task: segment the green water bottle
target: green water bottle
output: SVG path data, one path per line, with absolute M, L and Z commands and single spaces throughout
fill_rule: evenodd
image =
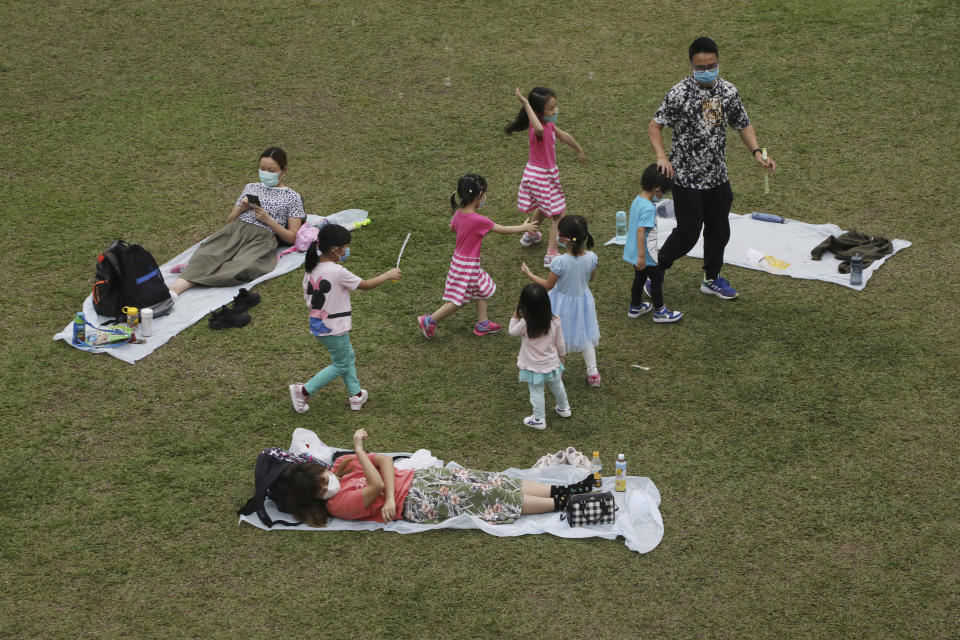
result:
M 76 312 L 73 324 L 73 344 L 77 345 L 85 343 L 85 318 L 83 312 Z

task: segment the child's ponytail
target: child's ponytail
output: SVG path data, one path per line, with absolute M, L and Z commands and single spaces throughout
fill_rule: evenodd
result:
M 551 89 L 544 87 L 535 87 L 528 95 L 527 99 L 535 114 L 542 120 L 545 108 L 547 103 L 551 97 L 555 97 L 555 93 Z M 524 106 L 520 111 L 516 119 L 505 128 L 505 133 L 509 135 L 514 132 L 525 131 L 530 127 L 530 122 L 529 117 Z
M 477 174 L 467 174 L 459 179 L 456 193 L 451 195 L 450 201 L 451 207 L 455 212 L 458 208 L 456 198 L 459 194 L 460 200 L 460 204 L 459 208 L 463 208 L 480 197 L 487 191 L 487 183 L 484 177 Z
M 558 225 L 558 235 L 570 239 L 571 243 L 570 250 L 573 256 L 580 256 L 584 251 L 584 247 L 591 250 L 594 246 L 594 240 L 592 236 L 589 232 L 587 222 L 582 216 L 574 215 L 562 217 Z
M 312 243 L 307 250 L 304 263 L 305 271 L 310 272 L 318 265 L 320 255 L 328 252 L 334 247 L 340 247 L 351 244 L 351 232 L 341 225 L 333 224 L 326 224 L 319 231 L 316 241 Z

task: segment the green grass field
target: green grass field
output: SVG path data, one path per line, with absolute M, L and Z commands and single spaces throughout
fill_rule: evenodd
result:
M 959 165 L 956 46 L 960 11 L 950 0 L 634 2 L 327 2 L 0 1 L 0 213 L 5 231 L 0 261 L 0 525 L 0 636 L 14 638 L 402 637 L 527 638 L 941 638 L 956 637 L 960 600 L 958 442 L 960 367 L 955 187 Z M 562 145 L 557 151 L 570 211 L 586 216 L 598 241 L 611 235 L 615 216 L 639 191 L 639 171 L 653 159 L 645 128 L 666 90 L 686 74 L 686 46 L 704 33 L 719 41 L 723 76 L 738 86 L 760 139 L 779 164 L 766 196 L 758 169 L 732 131 L 727 155 L 737 212 L 766 211 L 914 242 L 879 270 L 864 291 L 728 268 L 742 299 L 730 303 L 698 293 L 699 261 L 683 258 L 667 276 L 667 302 L 687 315 L 676 327 L 625 318 L 632 272 L 613 247 L 597 247 L 600 263 L 593 289 L 601 319 L 601 389 L 586 388 L 582 360 L 571 358 L 565 378 L 574 417 L 538 433 L 519 424 L 528 411 L 526 386 L 516 380 L 516 339 L 472 336 L 473 309 L 454 315 L 431 344 L 417 332 L 414 318 L 438 305 L 452 245 L 447 200 L 461 173 L 478 171 L 491 182 L 487 214 L 501 224 L 516 224 L 515 191 L 526 157 L 526 138 L 501 132 L 518 110 L 513 87 L 551 86 L 561 101 L 561 126 L 575 135 L 590 159 L 585 167 Z M 308 335 L 297 273 L 258 286 L 263 301 L 244 330 L 213 332 L 200 322 L 134 366 L 51 341 L 89 294 L 96 254 L 117 237 L 144 244 L 161 263 L 220 227 L 242 185 L 256 179 L 256 157 L 274 143 L 291 156 L 287 183 L 301 193 L 311 214 L 363 207 L 375 222 L 354 236 L 349 268 L 367 278 L 391 267 L 405 232 L 413 231 L 401 282 L 353 296 L 357 369 L 372 398 L 362 412 L 349 412 L 339 382 L 317 395 L 302 417 L 291 410 L 285 386 L 324 367 L 327 355 Z M 285 444 L 299 425 L 342 447 L 359 426 L 369 430 L 371 450 L 430 449 L 439 457 L 483 469 L 525 466 L 562 447 L 626 453 L 632 474 L 650 476 L 661 491 L 665 538 L 653 552 L 639 556 L 619 542 L 541 536 L 499 539 L 479 532 L 274 534 L 236 524 L 235 510 L 253 493 L 253 461 L 262 447 Z M 524 281 L 518 265 L 542 258 L 510 237 L 490 237 L 484 246 L 484 263 L 500 287 L 490 306 L 492 318 L 506 322 Z

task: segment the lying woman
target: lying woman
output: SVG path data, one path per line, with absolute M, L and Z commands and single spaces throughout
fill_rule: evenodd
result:
M 233 286 L 249 282 L 273 270 L 277 266 L 276 251 L 279 239 L 292 245 L 306 216 L 301 196 L 282 182 L 287 168 L 287 155 L 280 147 L 269 147 L 259 157 L 259 182 L 246 184 L 227 218 L 227 225 L 204 242 L 196 251 L 178 278 L 169 287 L 175 300 L 179 294 L 196 285 L 215 286 Z
M 389 456 L 366 453 L 362 447 L 367 432 L 361 428 L 353 435 L 354 453 L 337 459 L 331 471 L 319 464 L 299 463 L 290 466 L 281 478 L 286 490 L 286 510 L 311 526 L 323 527 L 329 516 L 350 520 L 367 520 L 386 522 L 399 518 L 419 524 L 435 524 L 458 515 L 471 515 L 493 524 L 509 523 L 521 515 L 564 510 L 570 495 L 590 492 L 594 486 L 592 474 L 578 483 L 562 486 L 514 479 L 500 473 L 458 469 L 397 470 Z

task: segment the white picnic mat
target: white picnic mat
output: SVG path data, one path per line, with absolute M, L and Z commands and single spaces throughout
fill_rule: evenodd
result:
M 811 250 L 829 237 L 842 235 L 846 231 L 834 224 L 812 224 L 789 219 L 784 223 L 773 223 L 754 219 L 747 215 L 729 214 L 731 235 L 724 253 L 724 263 L 732 265 L 800 279 L 812 279 L 835 283 L 858 291 L 863 289 L 875 271 L 900 250 L 911 246 L 911 242 L 900 239 L 892 239 L 893 253 L 871 263 L 863 272 L 862 285 L 851 285 L 849 274 L 840 274 L 837 269 L 840 262 L 831 252 L 825 252 L 820 261 L 812 260 Z M 658 247 L 662 247 L 677 224 L 675 219 L 657 216 Z M 696 258 L 703 258 L 703 240 L 702 233 L 697 243 L 687 255 Z M 758 263 L 747 256 L 751 250 L 763 256 L 772 256 L 776 261 L 766 259 Z M 788 264 L 783 268 L 772 266 L 777 261 Z M 606 244 L 622 244 L 617 237 Z M 758 255 L 751 252 L 751 257 Z
M 401 520 L 384 523 L 368 521 L 353 521 L 331 518 L 324 528 L 316 528 L 303 524 L 291 527 L 276 524 L 270 529 L 263 525 L 256 513 L 246 516 L 240 516 L 239 520 L 265 530 L 293 529 L 305 531 L 322 532 L 352 530 L 368 531 L 381 529 L 403 534 L 408 534 L 441 529 L 477 529 L 494 536 L 504 537 L 537 534 L 549 534 L 566 538 L 582 538 L 595 537 L 612 540 L 622 537 L 628 548 L 639 553 L 647 553 L 658 545 L 664 535 L 664 525 L 659 511 L 660 497 L 658 489 L 649 478 L 628 476 L 626 493 L 613 492 L 619 510 L 614 525 L 571 527 L 565 521 L 561 521 L 559 513 L 524 515 L 511 524 L 490 524 L 472 516 L 459 516 L 434 525 L 417 524 Z M 568 484 L 582 480 L 585 471 L 568 465 L 558 465 L 549 467 L 533 469 L 508 468 L 502 472 L 514 478 L 543 482 L 549 484 Z M 265 503 L 269 516 L 275 520 L 295 521 L 296 517 L 279 511 L 273 501 L 268 498 Z M 441 466 L 441 462 L 431 458 L 429 451 L 420 450 L 414 457 L 424 457 L 426 466 Z M 604 478 L 602 490 L 613 491 L 613 478 Z M 446 467 L 458 467 L 457 463 L 449 462 Z M 415 469 L 424 467 L 412 465 Z
M 274 270 L 248 283 L 229 287 L 193 287 L 180 295 L 170 314 L 153 320 L 153 334 L 140 344 L 131 343 L 116 347 L 98 348 L 76 347 L 81 350 L 97 353 L 103 352 L 129 363 L 133 363 L 145 357 L 164 344 L 177 334 L 200 320 L 210 312 L 232 301 L 242 287 L 249 289 L 262 282 L 290 272 L 302 266 L 306 255 L 300 252 L 293 252 L 279 258 Z M 368 218 L 367 212 L 359 209 L 350 209 L 333 214 L 325 218 L 330 222 L 350 227 Z M 169 270 L 178 263 L 186 263 L 203 241 L 200 241 L 159 267 L 168 286 L 178 277 Z M 102 327 L 108 319 L 102 318 L 94 311 L 92 297 L 87 295 L 82 310 L 87 322 Z M 54 336 L 54 340 L 63 340 L 73 347 L 73 325 L 72 320 L 63 330 Z M 318 224 L 321 218 L 310 214 L 307 219 L 308 224 Z M 284 248 L 278 248 L 277 254 L 281 253 Z

